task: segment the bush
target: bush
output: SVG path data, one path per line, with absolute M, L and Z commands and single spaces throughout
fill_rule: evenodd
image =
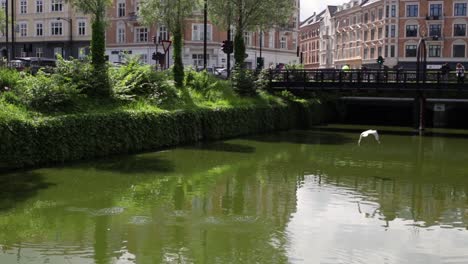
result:
M 4 68 L 0 68 L 0 92 L 5 91 L 7 91 L 15 88 L 18 82 L 21 78 L 20 73 L 14 69 Z
M 81 114 L 64 116 L 31 122 L 15 120 L 0 123 L 0 170 L 5 169 L 83 159 L 90 159 L 115 154 L 141 152 L 166 147 L 195 142 L 201 140 L 214 140 L 277 130 L 281 130 L 305 126 L 302 120 L 314 120 L 312 115 L 317 115 L 317 111 L 305 111 L 308 105 L 291 104 L 283 106 L 243 107 L 218 109 L 214 110 L 180 111 L 161 113 L 148 111 L 136 112 L 113 112 L 102 114 Z M 300 120 L 301 113 L 306 113 L 305 119 Z
M 58 74 L 48 75 L 40 71 L 36 76 L 29 75 L 19 82 L 15 92 L 22 103 L 31 108 L 43 112 L 54 112 L 67 111 L 73 109 L 76 99 L 79 95 L 79 90 L 75 84 L 63 82 L 63 77 Z
M 127 100 L 134 100 L 143 98 L 153 100 L 158 105 L 170 103 L 174 101 L 178 98 L 178 92 L 174 85 L 173 81 L 170 81 L 166 72 L 157 72 L 148 65 L 140 65 L 136 58 L 130 58 L 127 62 L 127 64 L 119 68 L 112 69 L 111 74 L 111 78 L 113 82 L 113 93 L 117 98 Z
M 255 83 L 256 79 L 252 71 L 236 66 L 236 67 L 233 72 L 232 75 L 231 79 L 233 87 L 236 92 L 241 95 L 251 95 L 255 94 L 256 88 Z
M 95 73 L 88 57 L 82 60 L 73 59 L 68 61 L 63 59 L 60 55 L 57 60 L 57 66 L 54 72 L 59 76 L 54 76 L 59 83 L 63 85 L 71 84 L 84 93 L 90 93 L 94 88 L 95 84 L 94 80 Z

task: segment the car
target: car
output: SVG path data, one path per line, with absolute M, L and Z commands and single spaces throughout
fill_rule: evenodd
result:
M 215 75 L 218 75 L 216 76 L 227 78 L 228 73 L 227 68 L 219 68 L 215 70 Z
M 31 57 L 20 57 L 16 58 L 10 62 L 11 67 L 12 67 L 20 71 L 28 71 L 32 74 L 36 74 L 41 68 L 44 72 L 51 72 L 54 70 L 52 69 L 56 67 L 56 60 L 51 58 Z

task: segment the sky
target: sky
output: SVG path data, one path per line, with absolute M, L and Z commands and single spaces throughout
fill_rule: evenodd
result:
M 343 0 L 301 0 L 301 16 L 300 20 L 302 21 L 304 20 L 310 16 L 315 12 L 319 12 L 323 11 L 326 7 L 328 5 L 333 5 L 342 4 L 349 1 Z

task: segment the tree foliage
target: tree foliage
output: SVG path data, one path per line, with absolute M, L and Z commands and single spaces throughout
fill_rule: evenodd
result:
M 182 51 L 183 41 L 184 23 L 186 18 L 193 14 L 193 11 L 200 6 L 200 0 L 144 0 L 141 4 L 140 12 L 142 22 L 147 25 L 154 25 L 154 23 L 159 23 L 165 25 L 172 34 L 174 53 L 173 52 L 174 60 L 174 65 L 173 69 L 176 85 L 180 87 L 183 86 L 184 74 L 184 69 L 182 59 Z
M 283 27 L 291 17 L 294 6 L 293 0 L 218 0 L 209 2 L 210 19 L 216 24 L 223 27 L 227 27 L 229 25 L 233 25 L 235 29 L 237 42 L 243 37 L 245 31 L 254 30 L 261 30 L 268 29 L 274 26 Z M 245 43 L 238 43 L 239 47 L 244 45 L 244 49 L 238 47 L 235 51 L 236 64 L 243 66 L 245 59 L 244 54 L 237 54 L 240 52 L 245 52 Z

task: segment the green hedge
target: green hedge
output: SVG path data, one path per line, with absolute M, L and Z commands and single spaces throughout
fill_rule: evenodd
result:
M 89 159 L 117 154 L 132 153 L 147 151 L 196 142 L 202 140 L 214 140 L 272 131 L 296 128 L 306 128 L 321 121 L 322 113 L 320 104 L 312 105 L 295 103 L 287 106 L 235 108 L 213 110 L 179 111 L 167 113 L 145 112 L 118 112 L 103 114 L 83 114 L 59 117 L 35 122 L 17 121 L 8 121 L 0 124 L 0 170 L 61 163 L 67 161 Z

